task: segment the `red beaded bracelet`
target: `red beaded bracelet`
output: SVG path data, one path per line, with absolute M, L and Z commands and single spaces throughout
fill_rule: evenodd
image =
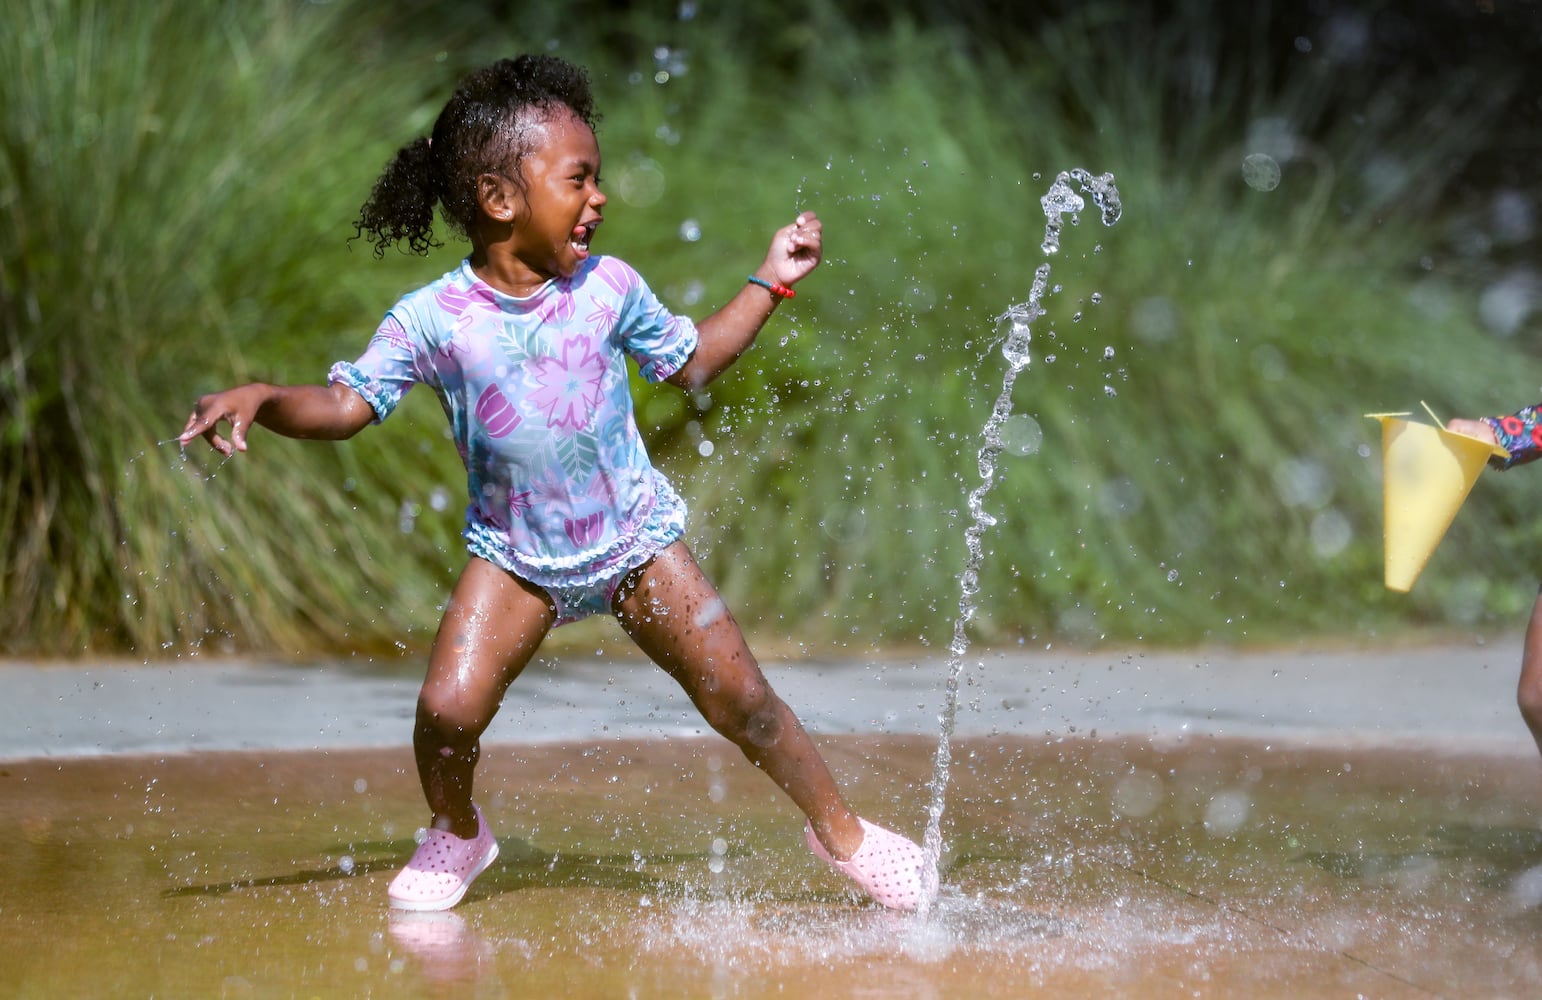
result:
M 793 298 L 795 294 L 793 289 L 784 285 L 767 281 L 752 275 L 747 278 L 748 282 L 764 288 L 777 297 L 785 299 Z

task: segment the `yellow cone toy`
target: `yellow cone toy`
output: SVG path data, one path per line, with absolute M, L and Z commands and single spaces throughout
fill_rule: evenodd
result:
M 1408 593 L 1449 527 L 1490 457 L 1508 458 L 1509 452 L 1489 442 L 1449 431 L 1441 426 L 1410 422 L 1407 413 L 1367 415 L 1382 423 L 1384 515 L 1384 583 L 1389 590 Z

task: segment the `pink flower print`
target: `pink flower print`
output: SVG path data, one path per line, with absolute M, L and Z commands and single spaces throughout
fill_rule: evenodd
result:
M 580 517 L 564 519 L 564 530 L 570 541 L 581 549 L 591 546 L 599 540 L 604 521 L 604 512 L 597 511 Z
M 623 535 L 629 535 L 634 534 L 642 530 L 644 522 L 641 518 L 624 517 L 618 519 L 616 527 L 617 533 Z
M 533 492 L 528 490 L 517 493 L 510 493 L 508 500 L 508 508 L 516 519 L 523 519 L 525 513 L 532 509 L 531 497 Z
M 537 387 L 530 395 L 531 404 L 546 414 L 547 427 L 580 430 L 588 426 L 601 399 L 606 366 L 603 358 L 585 337 L 571 337 L 563 342 L 560 357 L 545 357 L 536 359 L 529 365 L 529 374 Z
M 530 480 L 528 494 L 530 507 L 543 510 L 558 510 L 569 512 L 573 510 L 572 495 L 567 482 L 561 475 L 560 466 L 544 468 Z
M 597 308 L 584 319 L 592 324 L 592 328 L 596 336 L 602 337 L 608 335 L 610 331 L 614 329 L 619 319 L 619 312 L 615 304 L 607 300 L 597 304 Z
M 388 314 L 384 319 L 375 333 L 374 338 L 391 347 L 406 351 L 411 349 L 411 344 L 404 327 L 396 317 Z
M 492 438 L 504 438 L 515 429 L 521 421 L 521 416 L 496 385 L 489 385 L 480 396 L 475 407 L 475 415 Z

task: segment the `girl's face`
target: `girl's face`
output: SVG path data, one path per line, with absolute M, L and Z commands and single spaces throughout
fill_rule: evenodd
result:
M 514 255 L 544 280 L 571 276 L 590 255 L 590 243 L 608 198 L 599 190 L 600 152 L 593 130 L 569 110 L 560 109 L 531 124 L 528 139 L 529 146 L 520 166 L 525 186 L 522 209 L 514 217 Z

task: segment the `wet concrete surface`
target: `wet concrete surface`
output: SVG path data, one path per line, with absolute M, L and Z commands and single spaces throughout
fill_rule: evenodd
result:
M 425 818 L 407 744 L 414 678 L 334 665 L 309 669 L 228 663 L 107 667 L 5 665 L 0 780 L 8 835 L 0 846 L 0 991 L 9 996 L 1044 997 L 1528 997 L 1542 991 L 1542 765 L 1512 706 L 1518 638 L 1401 650 L 1182 654 L 989 654 L 966 685 L 945 829 L 944 896 L 925 922 L 860 902 L 803 848 L 796 810 L 727 743 L 706 734 L 654 669 L 629 661 L 546 662 L 515 686 L 485 751 L 478 792 L 503 852 L 457 910 L 432 916 L 389 913 L 384 891 Z M 806 719 L 859 812 L 920 838 L 943 665 L 927 662 L 768 665 L 773 683 Z

